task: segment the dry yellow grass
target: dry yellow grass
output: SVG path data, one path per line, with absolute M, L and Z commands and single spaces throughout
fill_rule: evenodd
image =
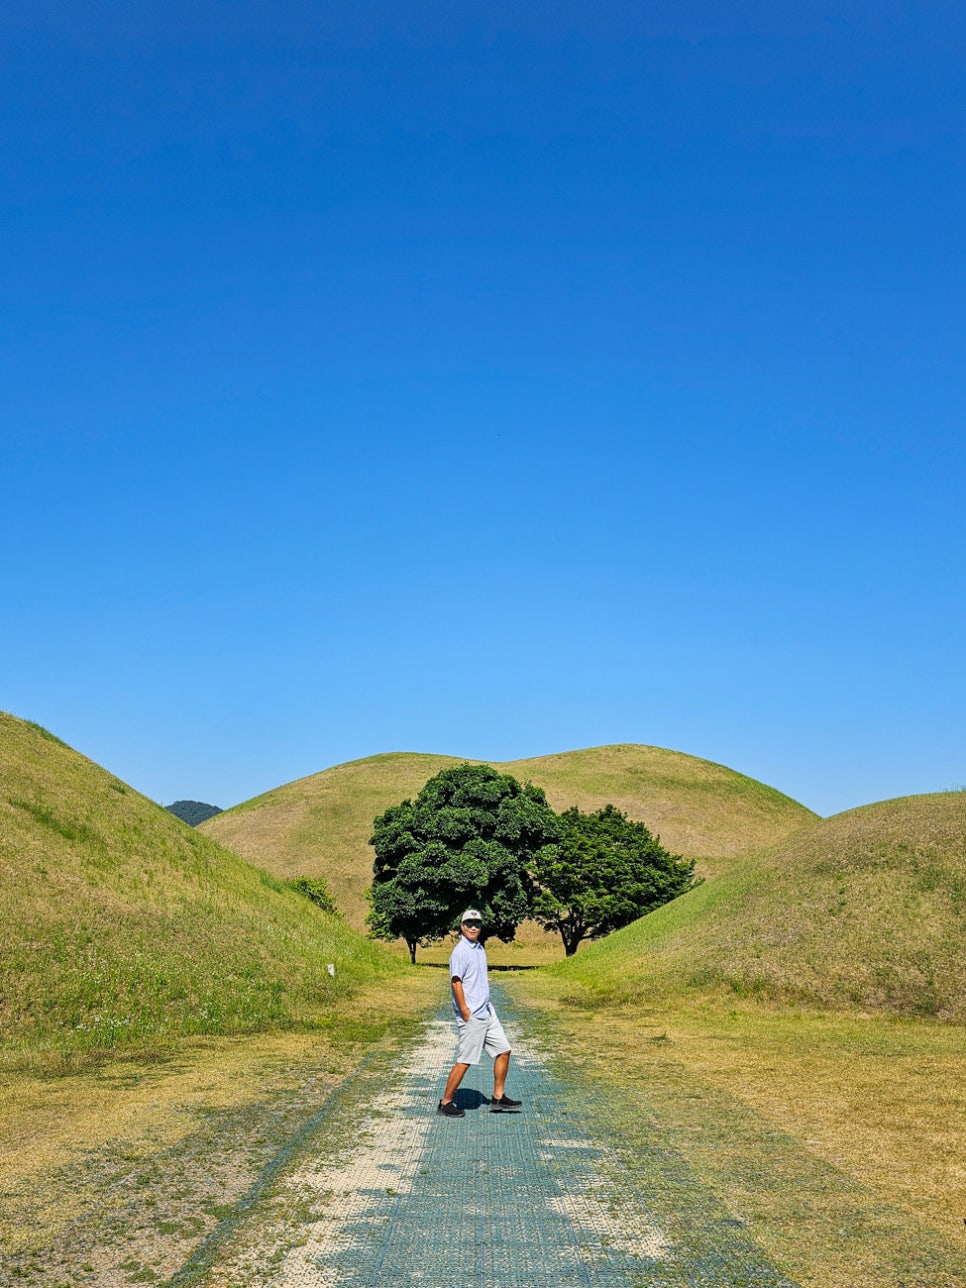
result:
M 6 1196 L 0 1218 L 1 1272 L 16 1269 L 25 1283 L 115 1282 L 121 1261 L 135 1274 L 143 1266 L 153 1282 L 179 1268 L 201 1238 L 248 1189 L 266 1163 L 375 1045 L 391 1050 L 410 1035 L 414 1020 L 438 1001 L 437 981 L 407 967 L 397 976 L 361 990 L 323 1030 L 186 1039 L 148 1058 L 134 1054 L 105 1058 L 82 1072 L 50 1078 L 12 1071 L 0 1072 L 0 1191 Z
M 709 1102 L 702 1089 L 715 1086 L 813 1155 L 863 1186 L 873 1202 L 894 1206 L 938 1232 L 960 1254 L 966 1250 L 966 1028 L 932 1021 L 774 1010 L 745 1000 L 729 1006 L 704 999 L 668 998 L 660 1005 L 647 998 L 615 1008 L 584 1007 L 563 970 L 506 977 L 503 982 L 519 1002 L 544 1010 L 560 1047 L 577 1063 L 681 1128 L 677 1148 L 716 1185 L 733 1211 L 744 1216 L 801 1283 L 829 1288 L 881 1288 L 881 1249 L 863 1248 L 851 1235 L 837 1248 L 822 1237 L 828 1221 L 836 1222 L 834 1205 L 814 1224 L 791 1215 L 796 1199 L 761 1162 L 770 1183 L 748 1190 L 749 1156 L 738 1129 L 714 1131 L 697 1111 Z M 822 1204 L 812 1193 L 808 1204 Z
M 698 871 L 706 875 L 730 867 L 736 857 L 771 843 L 816 820 L 812 812 L 775 790 L 724 767 L 685 754 L 647 746 L 615 745 L 497 764 L 494 768 L 544 788 L 551 804 L 559 810 L 575 804 L 588 811 L 610 802 L 648 825 L 671 850 L 699 859 Z M 364 892 L 372 880 L 372 851 L 368 844 L 374 817 L 393 804 L 416 795 L 426 780 L 446 766 L 461 763 L 457 758 L 410 753 L 390 753 L 344 764 L 286 785 L 230 809 L 203 824 L 201 830 L 243 856 L 280 876 L 323 876 L 351 926 L 362 929 L 366 910 Z M 545 960 L 552 954 L 552 941 L 534 926 L 520 936 L 525 943 L 545 946 Z
M 575 804 L 587 812 L 610 802 L 633 818 L 643 820 L 671 851 L 698 860 L 701 876 L 728 870 L 735 858 L 772 844 L 818 818 L 814 813 L 776 790 L 724 766 L 686 754 L 657 747 L 624 744 L 601 747 L 515 761 L 496 767 L 544 788 L 552 806 L 559 811 Z
M 50 1182 L 64 1169 L 103 1149 L 115 1150 L 131 1162 L 172 1147 L 197 1126 L 199 1117 L 229 1106 L 240 1108 L 262 1098 L 289 1064 L 321 1063 L 332 1069 L 316 1082 L 322 1095 L 348 1071 L 348 1051 L 333 1051 L 327 1035 L 277 1032 L 238 1038 L 187 1039 L 161 1059 L 110 1058 L 79 1074 L 48 1078 L 8 1073 L 2 1076 L 3 1096 L 0 1114 L 0 1185 L 6 1195 L 20 1196 L 32 1206 L 37 1191 L 45 1194 L 47 1216 L 39 1230 L 15 1202 L 7 1205 L 2 1242 L 8 1253 L 18 1253 L 47 1238 L 101 1200 L 93 1171 L 90 1185 L 81 1183 L 68 1188 Z
M 966 964 L 966 793 L 951 792 L 884 802 L 844 813 L 793 836 L 549 970 L 505 977 L 505 984 L 520 1001 L 544 1008 L 562 1045 L 604 1081 L 640 1095 L 677 1133 L 677 1146 L 805 1286 L 863 1288 L 898 1282 L 959 1287 L 966 1243 Z M 885 1220 L 872 1246 L 850 1219 L 847 1196 L 823 1190 L 820 1178 L 796 1211 L 791 1177 L 804 1166 L 794 1151 L 755 1151 L 758 1120 L 862 1186 L 887 1217 L 890 1203 L 940 1233 L 927 1274 L 913 1267 L 915 1231 Z M 709 1086 L 752 1114 L 730 1130 Z M 889 1277 L 882 1267 L 902 1264 L 910 1274 Z M 787 1177 L 774 1171 L 788 1158 Z

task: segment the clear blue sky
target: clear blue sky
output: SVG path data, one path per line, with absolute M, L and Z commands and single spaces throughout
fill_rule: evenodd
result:
M 224 806 L 342 760 L 399 748 L 503 759 L 611 742 L 651 742 L 720 761 L 775 785 L 821 812 L 966 782 L 964 643 L 966 11 L 960 3 L 584 3 L 154 2 L 37 2 L 6 7 L 2 23 L 2 427 L 0 707 L 40 722 L 157 800 L 194 797 Z

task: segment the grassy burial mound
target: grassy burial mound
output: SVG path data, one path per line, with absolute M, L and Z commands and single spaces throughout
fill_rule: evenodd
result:
M 966 811 L 966 792 L 950 792 L 896 799 L 848 811 L 799 832 L 773 848 L 594 945 L 564 966 L 554 968 L 606 1000 L 641 998 L 646 1001 L 690 991 L 722 990 L 784 1004 L 966 1021 Z
M 684 754 L 647 746 L 618 745 L 495 764 L 495 769 L 544 788 L 552 806 L 559 811 L 575 804 L 586 811 L 611 803 L 658 834 L 667 848 L 699 860 L 698 871 L 704 875 L 730 866 L 736 857 L 768 845 L 817 819 L 811 811 L 777 791 L 722 766 Z M 276 789 L 218 815 L 200 826 L 202 831 L 278 876 L 321 875 L 352 926 L 362 928 L 366 911 L 364 891 L 372 881 L 373 852 L 368 843 L 374 818 L 403 799 L 415 797 L 425 782 L 443 768 L 462 763 L 458 758 L 410 753 L 390 753 L 343 764 Z
M 373 852 L 369 844 L 375 817 L 405 798 L 414 797 L 426 781 L 446 766 L 462 763 L 451 757 L 401 753 L 392 753 L 346 763 L 273 790 L 228 810 L 202 824 L 198 830 L 280 877 L 321 876 L 350 925 L 362 931 L 368 909 L 363 892 L 372 883 Z
M 656 747 L 630 744 L 607 746 L 511 762 L 496 768 L 544 788 L 551 806 L 559 812 L 574 805 L 588 813 L 610 803 L 635 820 L 643 821 L 670 851 L 696 860 L 699 875 L 711 876 L 730 867 L 736 858 L 772 844 L 819 818 L 811 810 L 771 787 L 721 765 L 686 754 Z
M 5 929 L 0 943 L 0 1024 L 8 1049 L 53 1046 L 70 1052 L 186 1034 L 235 1032 L 317 1018 L 359 984 L 399 967 L 384 953 L 303 897 L 188 826 L 40 728 L 0 712 L 0 911 Z

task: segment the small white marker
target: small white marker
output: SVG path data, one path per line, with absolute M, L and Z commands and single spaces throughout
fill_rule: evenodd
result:
M 335 965 L 332 963 L 327 963 L 327 971 L 330 976 L 334 977 L 336 972 L 335 969 Z

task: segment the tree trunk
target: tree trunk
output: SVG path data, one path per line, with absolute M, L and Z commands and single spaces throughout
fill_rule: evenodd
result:
M 408 940 L 407 938 L 406 942 L 410 955 L 411 964 L 416 964 L 416 949 L 418 940 Z
M 561 935 L 565 951 L 565 956 L 569 957 L 575 954 L 580 943 L 585 936 L 581 928 L 572 928 L 568 931 L 561 930 Z

